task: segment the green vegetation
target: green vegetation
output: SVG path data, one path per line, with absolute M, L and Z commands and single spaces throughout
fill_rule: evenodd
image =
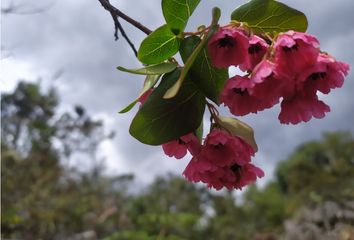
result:
M 101 122 L 92 120 L 81 106 L 74 107 L 74 111 L 60 114 L 56 111 L 59 101 L 54 89 L 43 93 L 38 85 L 21 82 L 12 94 L 2 94 L 1 103 L 1 160 L 2 168 L 1 237 L 9 239 L 94 239 L 117 240 L 147 240 L 151 239 L 168 240 L 186 240 L 276 239 L 354 239 L 354 140 L 349 132 L 326 133 L 322 140 L 306 143 L 299 147 L 289 158 L 278 165 L 274 180 L 261 189 L 254 186 L 247 188 L 242 199 L 236 199 L 232 192 L 215 193 L 172 175 L 164 178 L 158 178 L 138 194 L 132 194 L 127 190 L 134 187 L 132 175 L 126 175 L 109 177 L 102 174 L 102 165 L 94 164 L 90 171 L 82 171 L 79 166 L 71 169 L 67 164 L 71 156 L 78 154 L 87 158 L 87 163 L 99 162 L 96 158 L 97 147 L 102 141 L 110 139 L 113 135 L 105 133 L 104 127 Z

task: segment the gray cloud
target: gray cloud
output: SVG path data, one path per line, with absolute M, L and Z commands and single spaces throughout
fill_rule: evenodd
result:
M 178 161 L 165 157 L 160 147 L 143 146 L 128 134 L 128 128 L 136 110 L 124 115 L 118 115 L 117 112 L 137 96 L 144 78 L 120 72 L 115 69 L 118 65 L 129 67 L 136 67 L 140 65 L 125 41 L 121 39 L 115 43 L 113 39 L 113 23 L 111 17 L 100 5 L 97 0 L 88 1 L 78 0 L 76 1 L 59 1 L 49 10 L 41 14 L 31 15 L 9 15 L 4 18 L 2 24 L 3 46 L 12 53 L 12 61 L 27 62 L 38 75 L 44 71 L 53 73 L 60 69 L 65 70 L 64 74 L 56 83 L 61 93 L 64 107 L 77 103 L 84 105 L 91 113 L 108 118 L 109 127 L 116 129 L 117 135 L 113 145 L 105 149 L 109 149 L 107 158 L 108 170 L 134 172 L 140 182 L 152 180 L 153 176 L 171 171 L 181 173 L 189 159 Z M 326 118 L 295 126 L 280 125 L 277 119 L 279 107 L 242 118 L 254 128 L 260 151 L 255 160 L 257 164 L 265 168 L 269 179 L 277 161 L 285 159 L 296 146 L 304 141 L 319 138 L 323 131 L 342 130 L 350 130 L 354 133 L 354 105 L 351 100 L 354 89 L 353 74 L 349 74 L 343 88 L 335 90 L 328 96 L 322 96 L 333 111 Z M 315 1 L 302 0 L 294 1 L 287 0 L 283 2 L 306 13 L 309 19 L 309 32 L 319 37 L 323 49 L 330 52 L 339 59 L 354 65 L 354 49 L 350 47 L 354 39 L 354 30 L 350 26 L 353 21 L 352 11 L 354 4 L 353 0 L 340 0 L 335 2 L 331 0 Z M 159 9 L 161 1 L 157 0 L 144 1 L 132 0 L 112 2 L 126 13 L 153 29 L 163 24 L 163 18 Z M 192 30 L 200 24 L 209 24 L 212 6 L 219 5 L 223 11 L 222 22 L 226 24 L 233 9 L 240 1 L 222 0 L 218 1 L 203 1 L 192 18 L 188 29 Z M 145 35 L 122 21 L 127 32 L 137 46 Z M 229 115 L 228 110 L 222 109 L 222 114 Z M 8 69 L 4 71 L 16 71 L 16 69 Z M 43 0 L 36 4 L 47 3 Z M 22 77 L 27 78 L 25 72 Z

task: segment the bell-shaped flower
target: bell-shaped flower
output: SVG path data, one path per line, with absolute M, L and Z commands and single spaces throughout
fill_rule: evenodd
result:
M 319 47 L 319 43 L 317 39 L 313 36 L 309 34 L 305 33 L 292 31 L 288 31 L 279 35 L 274 45 L 275 51 L 275 57 L 276 71 L 277 75 L 283 78 L 289 78 L 296 82 L 299 74 L 301 74 L 304 70 L 313 65 L 317 62 L 317 58 L 320 52 Z
M 256 65 L 261 62 L 263 58 L 267 52 L 269 46 L 265 40 L 255 35 L 252 35 L 249 41 L 249 45 L 247 57 L 246 56 L 245 62 L 241 63 L 239 66 L 242 71 L 249 71 L 253 70 Z
M 247 36 L 245 35 L 241 29 L 228 27 L 223 27 L 211 37 L 208 43 L 208 51 L 213 65 L 218 68 L 226 68 L 233 65 L 237 66 L 238 65 L 245 62 L 248 56 L 249 41 Z
M 237 116 L 242 116 L 251 113 L 256 113 L 265 109 L 271 107 L 276 103 L 270 102 L 265 99 L 258 98 L 250 95 L 250 93 L 256 84 L 251 81 L 248 77 L 235 76 L 227 81 L 223 90 L 221 93 L 220 98 L 221 102 L 228 107 L 231 113 Z
M 250 165 L 251 158 L 254 154 L 253 148 L 239 137 L 233 136 L 222 130 L 218 129 L 214 129 L 207 137 L 203 145 L 199 154 L 193 157 L 183 173 L 188 180 L 194 182 L 205 182 L 210 188 L 212 187 L 218 190 L 224 187 L 231 189 L 236 188 L 240 189 L 244 186 L 253 182 L 256 181 L 257 177 L 263 177 L 264 175 L 263 171 L 251 164 Z
M 188 134 L 183 136 L 177 139 L 161 145 L 164 151 L 164 153 L 170 157 L 175 157 L 176 159 L 180 159 L 184 157 L 187 153 L 187 149 L 192 155 L 195 155 L 199 153 L 201 146 L 198 139 L 194 134 L 195 133 L 190 133 Z
M 330 111 L 329 106 L 322 101 L 318 99 L 317 95 L 308 95 L 305 93 L 298 93 L 290 99 L 284 99 L 281 104 L 281 111 L 278 117 L 281 123 L 286 124 L 292 123 L 293 124 L 297 124 L 301 122 L 307 122 L 313 117 L 320 119 L 321 118 L 325 117 L 325 114 Z

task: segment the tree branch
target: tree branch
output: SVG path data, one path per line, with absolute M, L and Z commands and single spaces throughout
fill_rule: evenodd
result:
M 137 56 L 137 51 L 134 45 L 129 38 L 126 33 L 124 29 L 120 23 L 118 17 L 111 12 L 111 15 L 114 22 L 115 28 L 115 34 L 114 32 L 115 40 L 117 41 L 119 37 L 118 36 L 118 30 L 120 31 L 122 35 L 128 43 L 131 48 L 136 56 Z
M 122 35 L 125 39 L 129 45 L 132 49 L 136 57 L 137 57 L 137 51 L 134 45 L 129 38 L 125 32 L 125 31 L 120 23 L 118 19 L 118 18 L 117 16 L 116 20 L 117 18 L 118 28 L 120 31 Z M 118 38 L 118 35 L 117 36 Z
M 148 33 L 149 35 L 152 31 L 140 23 L 133 19 L 128 16 L 115 7 L 110 4 L 109 0 L 97 0 L 100 2 L 104 9 L 105 9 L 111 13 L 111 15 L 116 15 L 114 16 L 120 17 L 129 23 L 143 32 L 148 35 Z

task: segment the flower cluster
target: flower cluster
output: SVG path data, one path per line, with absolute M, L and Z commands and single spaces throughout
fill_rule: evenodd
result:
M 237 75 L 227 80 L 223 90 L 220 95 L 221 102 L 229 108 L 231 113 L 237 116 L 241 116 L 273 107 L 277 103 L 281 102 L 281 110 L 278 118 L 281 123 L 292 124 L 309 121 L 313 117 L 322 119 L 331 108 L 318 98 L 318 93 L 328 94 L 332 89 L 341 87 L 349 70 L 349 65 L 336 60 L 328 54 L 320 51 L 318 40 L 310 34 L 292 31 L 278 34 L 274 39 L 267 36 L 251 34 L 243 28 L 229 25 L 220 29 L 211 38 L 208 43 L 208 51 L 213 65 L 218 68 L 226 68 L 237 65 L 244 75 Z M 189 152 L 193 157 L 182 174 L 190 181 L 206 183 L 210 188 L 220 189 L 224 187 L 228 189 L 240 189 L 264 176 L 264 172 L 250 162 L 255 153 L 252 142 L 243 135 L 238 136 L 237 123 L 232 124 L 218 116 L 218 111 L 208 105 L 213 121 L 211 130 L 202 144 L 193 132 L 161 145 L 166 155 L 180 159 L 184 157 Z M 143 105 L 153 90 L 153 89 L 150 89 L 138 99 Z M 230 130 L 228 124 L 232 125 L 233 129 L 237 131 Z
M 184 157 L 187 153 L 187 149 L 193 157 L 186 168 L 183 174 L 189 181 L 196 182 L 200 181 L 206 183 L 210 188 L 212 187 L 218 190 L 224 187 L 231 189 L 241 189 L 245 186 L 256 181 L 257 177 L 264 177 L 263 171 L 251 163 L 251 156 L 254 156 L 254 151 L 250 145 L 240 138 L 229 134 L 226 131 L 215 128 L 208 134 L 202 146 L 193 132 L 178 139 L 162 145 L 164 151 L 166 155 L 175 157 L 178 159 Z
M 318 99 L 317 92 L 327 94 L 333 89 L 343 86 L 344 76 L 348 74 L 349 68 L 348 64 L 336 60 L 328 54 L 320 51 L 318 40 L 310 34 L 291 31 L 279 34 L 274 40 L 264 36 L 250 35 L 243 28 L 226 26 L 221 28 L 217 33 L 213 35 L 208 44 L 208 49 L 213 65 L 219 68 L 226 68 L 230 66 L 238 66 L 242 71 L 246 72 L 245 76 L 236 75 L 227 81 L 220 97 L 222 103 L 228 107 L 231 113 L 237 116 L 241 116 L 251 113 L 256 113 L 265 109 L 270 108 L 281 101 L 281 111 L 278 118 L 282 124 L 296 124 L 302 121 L 307 122 L 313 117 L 322 119 L 330 109 L 324 102 Z
M 186 156 L 188 151 L 193 156 L 183 174 L 190 182 L 203 182 L 207 184 L 209 188 L 214 188 L 218 190 L 224 187 L 230 189 L 241 189 L 245 186 L 256 181 L 257 177 L 263 177 L 264 173 L 261 169 L 251 164 L 251 156 L 254 156 L 255 152 L 253 148 L 241 138 L 231 135 L 225 131 L 220 129 L 215 128 L 206 136 L 203 146 L 193 132 L 161 145 L 165 154 L 170 157 L 174 157 L 180 159 Z M 146 92 L 138 99 L 141 104 L 145 103 L 153 91 L 153 88 Z

